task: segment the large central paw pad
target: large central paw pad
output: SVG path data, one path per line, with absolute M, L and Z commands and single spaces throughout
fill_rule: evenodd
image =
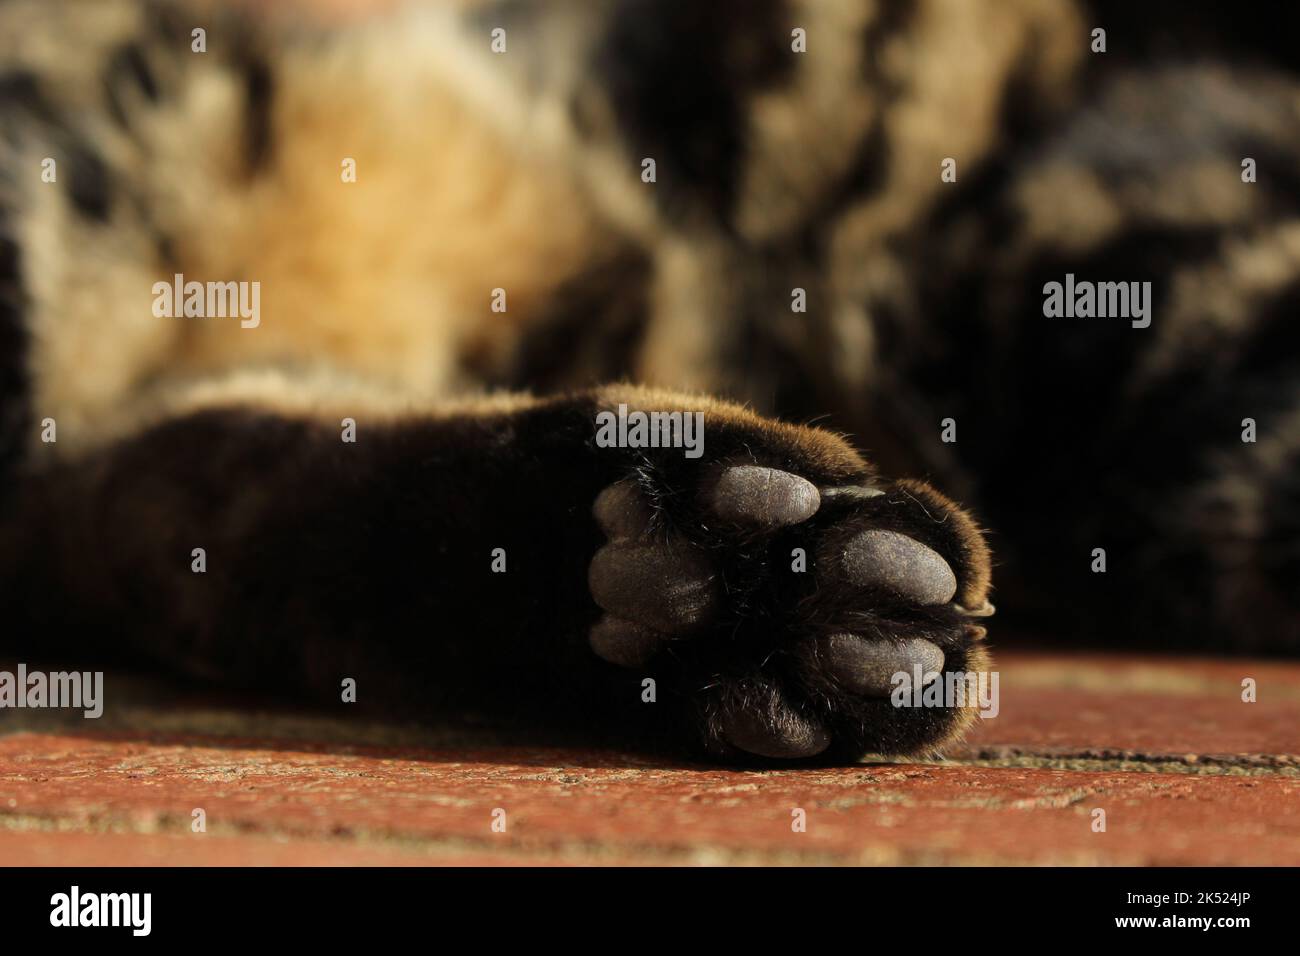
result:
M 915 753 L 954 737 L 971 716 L 967 707 L 939 707 L 923 712 L 896 707 L 890 700 L 903 673 L 927 683 L 950 670 L 980 668 L 984 659 L 978 643 L 984 632 L 969 619 L 987 613 L 988 557 L 977 528 L 961 510 L 924 484 L 822 486 L 784 469 L 745 463 L 716 466 L 685 495 L 666 495 L 631 478 L 616 482 L 599 494 L 592 511 L 609 542 L 597 551 L 588 570 L 591 595 L 605 613 L 589 632 L 592 649 L 607 661 L 626 667 L 648 667 L 665 650 L 680 668 L 698 707 L 705 744 L 715 751 L 784 759 L 814 756 L 839 743 L 846 752 Z

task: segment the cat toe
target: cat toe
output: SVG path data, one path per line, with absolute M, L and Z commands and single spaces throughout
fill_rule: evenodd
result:
M 655 543 L 633 544 L 615 542 L 600 548 L 591 560 L 588 576 L 590 593 L 597 604 L 610 613 L 666 634 L 679 635 L 697 628 L 709 619 L 718 602 L 720 589 L 715 569 L 709 560 L 687 543 Z
M 910 679 L 918 666 L 926 678 L 942 671 L 946 655 L 937 645 L 923 638 L 909 638 L 897 641 L 871 639 L 848 633 L 836 633 L 817 639 L 813 652 L 823 669 L 846 691 L 868 697 L 888 697 L 896 686 L 895 675 L 904 672 Z
M 774 529 L 803 522 L 815 514 L 820 505 L 820 496 L 816 487 L 808 480 L 788 472 L 772 468 L 746 464 L 729 466 L 723 469 L 707 495 L 710 510 L 724 521 L 765 529 Z
M 911 537 L 894 531 L 873 528 L 857 532 L 845 540 L 825 548 L 821 557 L 822 563 L 836 579 L 852 586 L 882 590 L 912 603 L 925 606 L 947 604 L 957 592 L 957 579 L 950 565 L 935 551 Z
M 726 743 L 742 751 L 756 756 L 777 759 L 795 759 L 815 756 L 830 747 L 831 735 L 821 722 L 794 709 L 780 692 L 773 687 L 752 692 L 751 699 L 736 699 L 727 704 L 721 716 L 721 736 Z
M 643 536 L 652 524 L 652 511 L 636 484 L 630 480 L 622 480 L 608 486 L 599 493 L 594 502 L 592 512 L 604 534 L 612 541 Z
M 661 647 L 665 635 L 633 622 L 606 614 L 589 631 L 589 642 L 593 651 L 604 660 L 623 667 L 638 667 L 650 661 Z

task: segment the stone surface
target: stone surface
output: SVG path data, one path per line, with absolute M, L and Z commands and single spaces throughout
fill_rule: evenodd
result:
M 219 701 L 150 697 L 147 688 L 112 721 L 57 720 L 47 713 L 0 712 L 0 862 L 7 864 L 300 864 L 304 865 L 734 863 L 1300 864 L 1300 664 L 1023 653 L 1000 653 L 1001 714 L 981 724 L 947 761 L 770 771 L 736 771 L 609 752 L 448 741 L 412 731 L 284 712 L 252 714 Z M 1240 702 L 1243 676 L 1257 680 L 1258 703 Z M 207 833 L 191 833 L 192 810 L 206 813 Z M 796 808 L 806 814 L 807 832 L 791 831 Z M 1106 832 L 1092 829 L 1097 809 L 1105 810 Z M 505 811 L 505 833 L 493 831 L 496 809 Z

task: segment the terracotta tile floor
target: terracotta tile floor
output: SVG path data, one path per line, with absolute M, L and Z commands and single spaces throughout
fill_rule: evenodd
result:
M 1020 652 L 1000 654 L 1001 711 L 940 763 L 868 764 L 819 770 L 732 771 L 609 752 L 456 742 L 426 732 L 284 713 L 250 714 L 217 701 L 190 701 L 184 708 L 144 692 L 96 723 L 45 712 L 0 711 L 0 862 L 8 864 L 520 864 L 841 863 L 1300 864 L 1300 664 Z M 1258 702 L 1241 702 L 1242 678 L 1257 681 Z M 193 810 L 204 810 L 207 832 L 192 833 Z M 794 810 L 804 810 L 806 832 L 791 830 Z M 1097 809 L 1105 810 L 1106 832 L 1092 829 Z M 493 830 L 494 811 L 504 811 L 504 833 Z

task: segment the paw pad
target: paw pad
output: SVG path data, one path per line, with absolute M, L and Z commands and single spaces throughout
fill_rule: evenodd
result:
M 812 483 L 803 478 L 785 471 L 753 465 L 737 465 L 725 468 L 719 476 L 709 498 L 710 510 L 719 518 L 725 521 L 771 529 L 800 523 L 811 517 L 820 508 L 820 494 Z
M 894 531 L 868 529 L 857 533 L 841 546 L 822 555 L 826 565 L 844 581 L 860 587 L 883 589 L 908 601 L 925 606 L 947 604 L 957 592 L 957 579 L 948 563 L 933 550 L 914 539 Z
M 924 675 L 942 671 L 945 658 L 942 650 L 932 642 L 917 637 L 897 642 L 865 639 L 855 634 L 833 634 L 819 640 L 816 652 L 824 668 L 847 690 L 870 697 L 888 697 L 894 688 L 893 675 L 900 672 L 912 673 L 919 664 Z

